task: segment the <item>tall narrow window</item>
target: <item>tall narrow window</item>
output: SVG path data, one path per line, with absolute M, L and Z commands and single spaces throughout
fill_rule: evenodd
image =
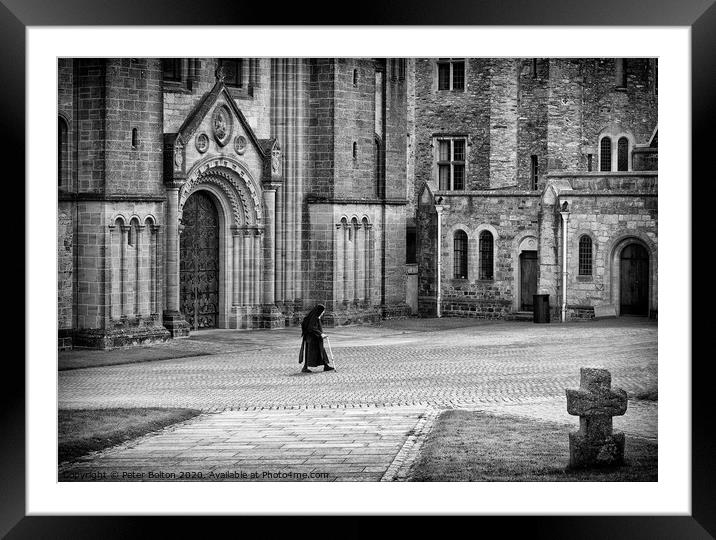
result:
M 453 171 L 453 183 L 452 190 L 464 190 L 465 170 L 465 139 L 457 139 L 452 141 L 453 143 L 453 157 L 452 161 Z
M 538 59 L 534 58 L 532 60 L 532 65 L 531 74 L 533 79 L 536 79 L 537 77 L 537 60 Z
M 463 60 L 458 62 L 452 62 L 452 90 L 464 90 L 465 84 L 465 64 Z
M 494 249 L 492 232 L 487 231 L 481 231 L 479 238 L 479 253 L 480 257 L 479 280 L 493 280 L 493 253 Z
M 131 143 L 132 149 L 137 149 L 139 145 L 138 135 L 138 131 L 136 127 L 132 129 L 131 139 Z
M 620 137 L 617 144 L 618 160 L 618 171 L 628 171 L 629 153 L 629 140 L 625 137 Z
M 582 235 L 579 241 L 579 276 L 592 276 L 592 239 L 587 235 Z
M 242 59 L 219 59 L 219 67 L 224 71 L 224 82 L 226 86 L 237 87 L 242 87 L 243 82 L 242 77 Z
M 457 230 L 454 235 L 454 255 L 453 259 L 454 263 L 454 279 L 467 279 L 467 266 L 468 244 L 467 234 L 461 230 Z
M 413 264 L 417 262 L 417 231 L 415 226 L 406 226 L 406 264 Z
M 62 186 L 67 183 L 69 166 L 68 145 L 68 126 L 64 118 L 60 117 L 58 119 L 58 186 Z
M 357 142 L 353 142 L 352 145 L 352 157 L 354 161 L 357 160 L 357 155 L 358 151 Z
M 612 159 L 611 154 L 611 137 L 603 137 L 600 143 L 600 171 L 611 171 L 612 169 L 611 163 Z
M 531 190 L 538 190 L 538 160 L 536 155 L 531 155 L 531 169 L 530 173 L 531 181 Z
M 593 154 L 587 154 L 587 168 L 588 172 L 592 172 L 593 168 Z
M 626 89 L 627 83 L 627 76 L 626 59 L 615 59 L 615 84 L 616 88 L 621 90 Z
M 439 173 L 439 190 L 450 190 L 450 141 L 439 141 L 438 171 Z
M 358 71 L 359 70 L 355 69 L 353 71 L 353 86 L 356 87 L 357 87 L 358 83 Z
M 164 81 L 178 82 L 182 82 L 182 59 L 178 58 L 166 58 L 161 60 L 162 68 L 162 77 Z
M 450 90 L 450 65 L 449 61 L 444 63 L 438 63 L 438 90 Z
M 442 139 L 438 140 L 437 166 L 438 176 L 438 184 L 440 190 L 465 190 L 466 141 L 463 137 L 454 139 Z

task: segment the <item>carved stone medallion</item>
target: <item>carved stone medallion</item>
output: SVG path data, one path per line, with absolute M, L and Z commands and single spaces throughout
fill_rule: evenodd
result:
M 247 141 L 245 137 L 241 135 L 240 135 L 236 137 L 235 142 L 235 151 L 240 155 L 241 155 L 245 152 L 247 144 Z
M 224 105 L 216 108 L 213 114 L 212 121 L 213 134 L 217 142 L 220 146 L 224 146 L 230 140 L 232 129 L 232 120 L 230 112 Z
M 209 145 L 209 137 L 204 133 L 200 133 L 202 134 L 197 135 L 195 142 L 196 149 L 201 153 L 205 153 L 208 149 Z

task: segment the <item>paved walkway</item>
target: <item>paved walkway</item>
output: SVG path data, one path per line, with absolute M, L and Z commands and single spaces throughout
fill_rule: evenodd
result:
M 478 323 L 461 319 L 414 319 L 369 326 L 344 327 L 329 330 L 337 372 L 301 374 L 297 361 L 299 330 L 244 332 L 216 330 L 197 333 L 186 341 L 128 351 L 76 351 L 60 354 L 61 370 L 58 375 L 60 409 L 146 406 L 201 408 L 206 413 L 187 422 L 60 468 L 60 480 L 87 480 L 87 473 L 138 472 L 137 477 L 125 477 L 118 480 L 162 480 L 147 473 L 175 473 L 183 470 L 203 475 L 189 480 L 319 480 L 401 480 L 440 408 L 469 408 L 578 425 L 578 419 L 567 415 L 563 389 L 579 385 L 579 366 L 601 366 L 611 370 L 614 385 L 624 388 L 631 395 L 657 387 L 657 325 L 642 319 L 621 319 L 584 323 L 539 325 L 515 322 Z M 657 402 L 631 400 L 626 416 L 615 419 L 615 427 L 632 435 L 657 438 Z M 95 362 L 102 367 L 78 368 Z M 131 363 L 121 363 L 125 353 Z

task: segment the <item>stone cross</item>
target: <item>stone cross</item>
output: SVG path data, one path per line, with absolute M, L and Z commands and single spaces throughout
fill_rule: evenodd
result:
M 580 389 L 566 389 L 567 405 L 567 413 L 580 416 L 580 430 L 569 434 L 571 467 L 582 467 L 623 464 L 625 438 L 623 433 L 612 433 L 612 417 L 625 414 L 627 407 L 627 395 L 624 390 L 617 388 L 611 389 L 611 373 L 605 369 L 591 368 L 580 368 Z

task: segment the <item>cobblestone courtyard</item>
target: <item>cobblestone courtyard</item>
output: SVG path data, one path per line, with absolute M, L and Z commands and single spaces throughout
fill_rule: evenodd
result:
M 259 473 L 283 471 L 284 478 L 260 476 L 258 480 L 400 480 L 440 408 L 469 408 L 578 425 L 578 419 L 566 414 L 565 388 L 579 386 L 579 367 L 598 366 L 611 370 L 613 385 L 626 389 L 630 397 L 657 387 L 657 323 L 646 319 L 626 318 L 579 323 L 538 325 L 524 322 L 479 322 L 462 319 L 418 319 L 387 321 L 380 325 L 328 329 L 337 371 L 301 374 L 298 359 L 300 329 L 241 332 L 226 330 L 197 331 L 191 338 L 149 347 L 110 351 L 74 351 L 60 354 L 58 383 L 60 409 L 120 407 L 192 407 L 205 412 L 195 419 L 60 468 L 60 479 L 79 480 L 83 471 L 116 471 L 203 470 L 202 479 L 227 479 L 217 473 L 238 467 Z M 631 399 L 626 416 L 615 418 L 614 426 L 628 434 L 651 438 L 657 437 L 657 402 Z M 306 476 L 322 470 L 329 478 Z M 128 479 L 149 480 L 140 475 Z M 81 368 L 89 363 L 101 367 Z

